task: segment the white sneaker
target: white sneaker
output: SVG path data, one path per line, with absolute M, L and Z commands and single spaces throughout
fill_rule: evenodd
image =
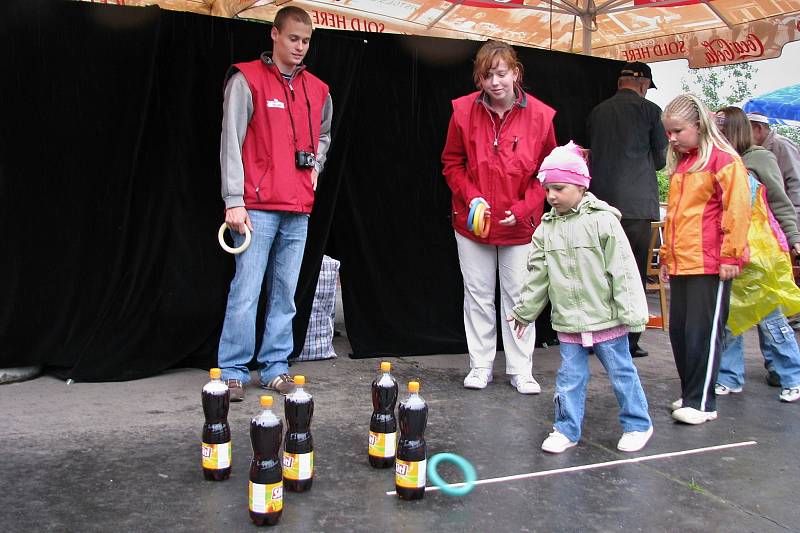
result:
M 511 386 L 515 387 L 520 394 L 541 394 L 541 387 L 533 377 L 529 375 L 524 376 L 522 375 L 512 375 L 510 380 Z
M 624 432 L 617 445 L 618 450 L 626 452 L 635 452 L 641 450 L 649 440 L 653 433 L 653 427 L 652 425 L 648 430 L 644 431 Z
M 679 399 L 671 403 L 670 408 L 671 406 L 671 411 L 674 411 L 683 407 L 683 405 L 682 398 L 679 398 Z
M 544 441 L 541 446 L 543 451 L 556 454 L 561 453 L 568 449 L 577 445 L 577 442 L 570 441 L 565 435 L 554 429 Z
M 787 402 L 792 402 L 797 401 L 800 397 L 800 386 L 796 387 L 783 389 L 779 396 L 780 401 Z
M 717 417 L 717 412 L 715 411 L 710 412 L 702 411 L 689 407 L 682 407 L 672 412 L 672 417 L 676 420 L 683 423 L 694 425 L 702 424 L 708 421 L 715 420 Z
M 719 383 L 715 384 L 715 391 L 716 395 L 727 395 L 733 393 L 738 393 L 742 392 L 743 388 L 741 387 L 729 387 Z
M 490 368 L 473 368 L 465 378 L 463 383 L 465 388 L 474 389 L 484 389 L 487 385 L 487 384 L 493 380 L 492 371 Z

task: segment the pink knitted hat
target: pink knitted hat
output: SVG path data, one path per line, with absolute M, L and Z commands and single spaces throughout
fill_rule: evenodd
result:
M 543 184 L 552 183 L 565 183 L 588 187 L 591 179 L 581 148 L 572 141 L 565 145 L 557 147 L 544 159 L 540 167 L 538 177 Z

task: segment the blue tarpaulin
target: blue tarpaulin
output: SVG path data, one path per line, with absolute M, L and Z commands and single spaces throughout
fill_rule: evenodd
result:
M 743 108 L 745 112 L 753 112 L 762 114 L 770 118 L 770 123 L 785 124 L 796 126 L 800 126 L 800 84 L 790 86 L 771 92 L 759 97 L 753 98 L 746 102 Z

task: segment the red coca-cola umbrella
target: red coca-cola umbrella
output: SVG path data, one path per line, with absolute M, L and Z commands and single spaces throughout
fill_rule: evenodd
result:
M 693 69 L 777 57 L 785 44 L 800 38 L 800 0 L 605 0 L 341 0 L 300 0 L 296 1 L 258 0 L 105 0 L 101 3 L 139 6 L 158 5 L 166 9 L 181 10 L 226 17 L 271 21 L 280 7 L 290 4 L 304 8 L 310 13 L 316 27 L 371 32 L 386 32 L 468 39 L 500 39 L 512 44 L 587 54 L 621 60 L 649 62 L 684 58 Z

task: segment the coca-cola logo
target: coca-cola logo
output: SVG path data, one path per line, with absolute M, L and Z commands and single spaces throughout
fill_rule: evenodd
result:
M 718 64 L 738 61 L 764 56 L 764 45 L 756 35 L 751 33 L 744 40 L 738 41 L 733 41 L 719 38 L 708 41 L 703 41 L 701 44 L 706 48 L 705 55 L 706 59 L 709 64 Z

